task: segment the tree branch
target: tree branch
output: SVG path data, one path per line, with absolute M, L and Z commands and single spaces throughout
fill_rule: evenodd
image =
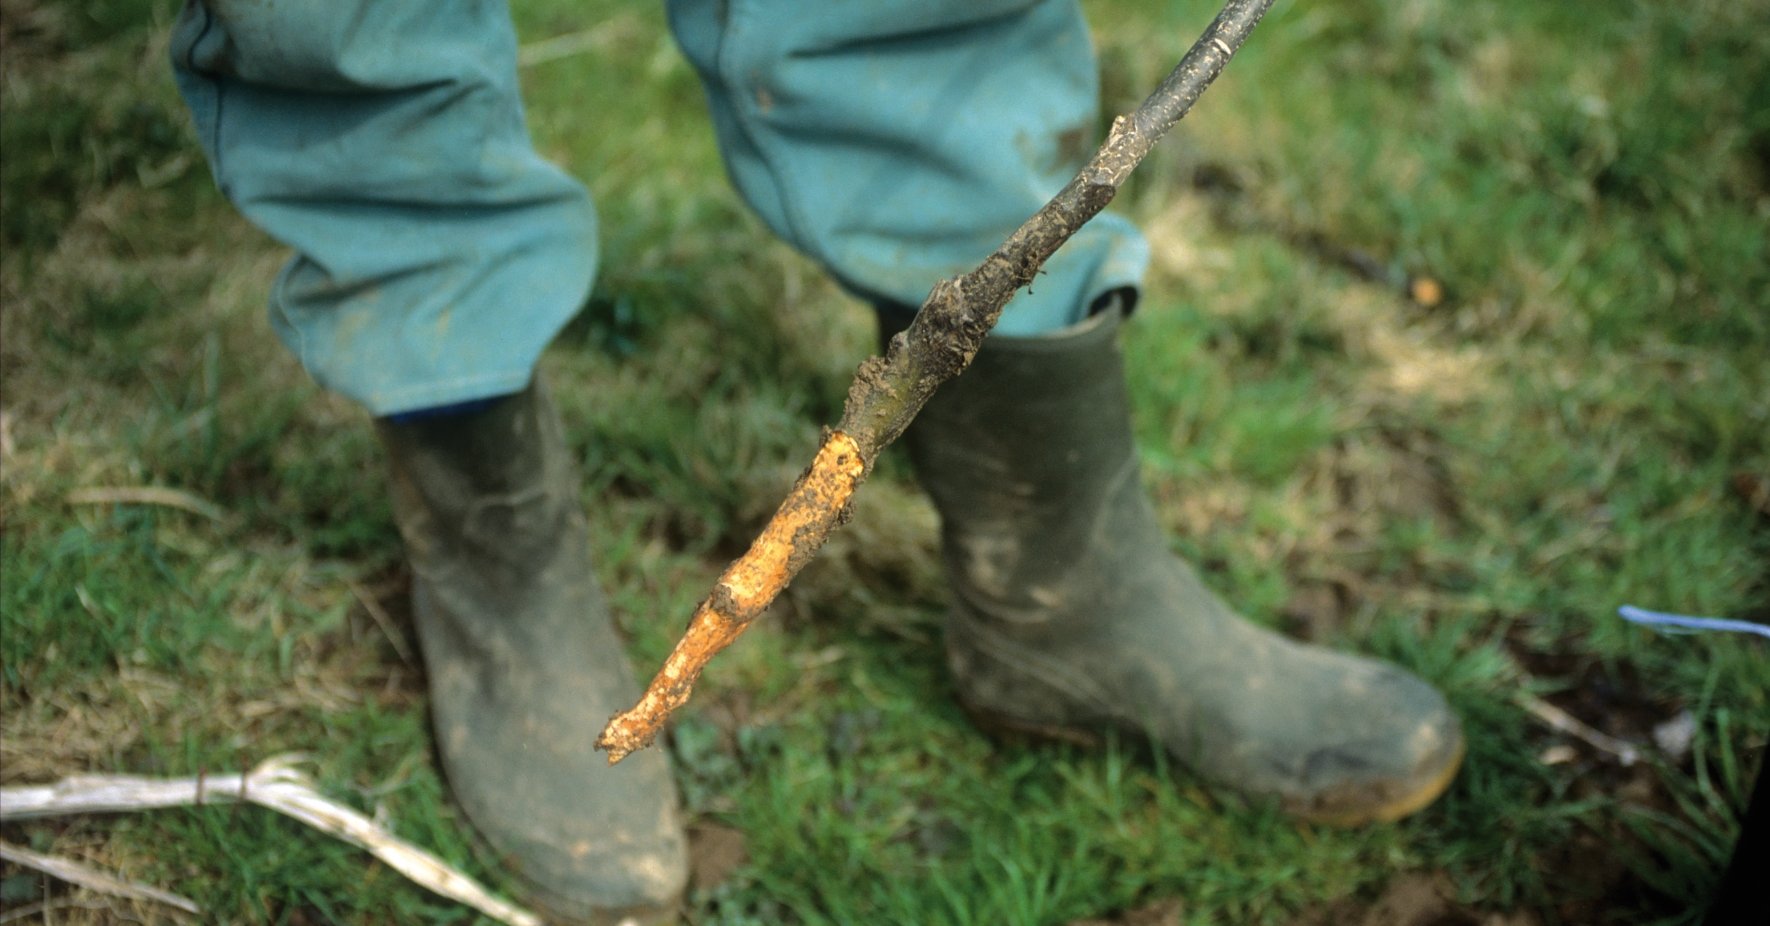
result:
M 1084 224 L 1103 209 L 1163 134 L 1181 119 L 1228 63 L 1274 0 L 1230 0 L 1155 92 L 1130 114 L 1116 118 L 1103 145 L 1073 179 L 973 271 L 935 285 L 909 328 L 892 339 L 884 356 L 869 358 L 858 367 L 837 430 L 828 432 L 818 454 L 750 549 L 724 572 L 693 615 L 688 629 L 635 707 L 612 718 L 595 745 L 609 752 L 611 764 L 652 742 L 672 712 L 686 702 L 706 662 L 740 635 L 823 544 L 830 530 L 847 519 L 849 499 L 883 449 L 901 435 L 940 384 L 966 369 L 1013 294 L 1031 283 L 1047 259 Z

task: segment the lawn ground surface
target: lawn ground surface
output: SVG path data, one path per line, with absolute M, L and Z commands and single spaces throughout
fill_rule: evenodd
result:
M 1099 751 L 990 741 L 945 696 L 935 516 L 894 453 L 862 490 L 854 518 L 754 631 L 713 665 L 668 743 L 693 827 L 697 868 L 684 919 L 699 924 L 1588 924 L 1693 923 L 1726 858 L 1770 729 L 1770 649 L 1757 637 L 1660 635 L 1616 619 L 1619 604 L 1770 622 L 1770 2 L 1323 0 L 1281 3 L 1185 124 L 1144 166 L 1115 205 L 1144 226 L 1156 254 L 1143 304 L 1125 334 L 1144 476 L 1177 549 L 1250 618 L 1299 637 L 1397 660 L 1442 687 L 1468 728 L 1467 766 L 1444 799 L 1409 821 L 1351 832 L 1297 825 L 1124 741 Z M 271 337 L 262 306 L 285 251 L 241 220 L 214 190 L 164 62 L 172 2 L 51 3 L 0 1 L 0 245 L 0 784 L 40 783 L 79 771 L 191 776 L 305 751 L 323 788 L 505 891 L 514 887 L 475 850 L 434 766 L 400 552 L 366 415 L 316 387 Z M 651 2 L 519 0 L 525 95 L 538 148 L 591 186 L 603 219 L 602 271 L 592 298 L 544 360 L 582 466 L 600 573 L 640 671 L 651 671 L 723 563 L 742 548 L 807 460 L 872 339 L 870 313 L 761 228 L 725 184 L 697 85 Z M 80 859 L 193 897 L 220 923 L 478 923 L 357 851 L 260 810 L 214 807 L 6 825 L 5 841 Z M 1091 0 L 1107 114 L 1133 106 L 1208 22 L 1210 3 Z M 102 898 L 9 865 L 0 869 L 3 914 L 74 924 L 164 920 L 167 908 Z M 1641 750 L 1633 763 L 1542 721 L 1544 704 Z M 132 503 L 115 491 L 166 490 Z

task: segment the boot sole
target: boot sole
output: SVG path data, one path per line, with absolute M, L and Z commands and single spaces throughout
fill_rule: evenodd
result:
M 1459 734 L 1455 748 L 1448 760 L 1413 785 L 1398 789 L 1399 793 L 1376 801 L 1328 800 L 1311 803 L 1280 798 L 1285 814 L 1305 822 L 1341 828 L 1352 828 L 1400 820 L 1427 807 L 1443 794 L 1454 780 L 1466 754 L 1466 742 Z M 1092 750 L 1103 748 L 1107 742 L 1105 734 L 1091 730 L 1030 722 L 971 705 L 960 696 L 956 701 L 974 725 L 997 740 L 1013 743 L 1057 742 Z M 1152 751 L 1163 750 L 1161 744 L 1140 730 L 1126 729 L 1144 746 Z

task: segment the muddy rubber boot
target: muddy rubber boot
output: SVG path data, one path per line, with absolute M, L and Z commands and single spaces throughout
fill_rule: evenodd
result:
M 1205 777 L 1235 790 L 1278 797 L 1287 811 L 1304 819 L 1346 825 L 1397 819 L 1426 806 L 1448 786 L 1464 753 L 1460 726 L 1438 691 L 1395 666 L 1300 644 L 1249 623 L 1228 609 L 1171 550 L 1139 480 L 1118 333 L 1122 312 L 1115 306 L 1054 337 L 989 339 L 970 369 L 941 387 L 906 436 L 918 476 L 942 517 L 943 556 L 955 601 L 945 637 L 954 682 L 961 704 L 985 726 L 1089 742 L 1110 728 L 1141 733 Z
M 530 890 L 526 899 L 560 922 L 651 922 L 673 914 L 686 879 L 686 855 L 673 782 L 662 750 L 645 751 L 612 768 L 591 746 L 608 717 L 635 702 L 639 693 L 590 564 L 586 524 L 579 507 L 575 469 L 563 439 L 559 417 L 543 390 L 533 387 L 476 412 L 404 423 L 376 423 L 390 460 L 394 509 L 414 571 L 413 612 L 428 676 L 437 748 L 453 797 L 485 842 Z

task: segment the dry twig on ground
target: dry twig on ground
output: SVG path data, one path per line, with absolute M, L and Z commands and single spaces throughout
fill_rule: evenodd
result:
M 299 757 L 279 755 L 260 764 L 250 772 L 178 778 L 151 778 L 127 775 L 84 775 L 67 777 L 51 785 L 0 788 L 0 821 L 9 822 L 61 815 L 114 812 L 220 803 L 253 803 L 273 810 L 370 852 L 414 882 L 438 894 L 470 906 L 508 926 L 540 926 L 541 920 L 533 913 L 494 896 L 481 885 L 431 853 L 402 840 L 357 811 L 322 796 L 295 766 Z M 145 897 L 184 908 L 184 898 L 112 879 L 102 881 L 88 878 L 77 883 L 112 893 L 133 890 L 128 896 Z M 103 873 L 72 870 L 66 860 L 49 859 L 58 867 L 35 866 L 59 877 L 86 874 L 108 879 Z
M 77 861 L 38 853 L 23 847 L 0 842 L 0 860 L 36 870 L 103 895 L 135 900 L 145 900 L 167 905 L 191 914 L 202 912 L 194 902 L 178 894 L 130 881 Z

